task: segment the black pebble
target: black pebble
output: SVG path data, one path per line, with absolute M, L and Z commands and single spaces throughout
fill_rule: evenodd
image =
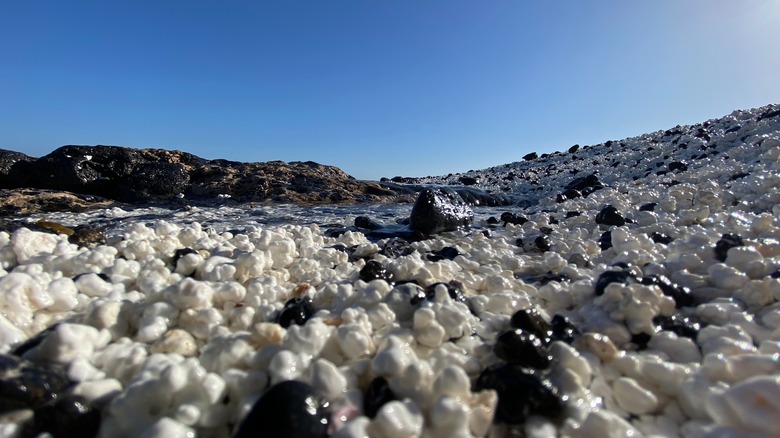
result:
M 521 329 L 529 333 L 533 334 L 547 343 L 549 338 L 551 335 L 551 326 L 541 315 L 537 309 L 532 307 L 533 308 L 523 309 L 518 311 L 513 314 L 510 320 L 510 326 L 516 329 Z
M 519 365 L 509 364 L 495 364 L 482 371 L 475 384 L 475 391 L 490 389 L 497 391 L 498 401 L 495 418 L 495 422 L 511 423 L 515 424 L 522 423 L 531 415 L 540 415 L 559 422 L 563 413 L 564 405 L 558 390 L 550 381 L 530 372 Z
M 569 218 L 581 216 L 581 212 L 577 211 L 569 211 L 565 213 L 565 218 Z
M 681 337 L 686 337 L 695 341 L 697 337 L 698 333 L 701 328 L 700 324 L 693 319 L 693 317 L 688 317 L 678 314 L 670 316 L 658 316 L 653 319 L 653 322 L 662 330 L 670 331 Z
M 599 277 L 595 286 L 595 292 L 596 296 L 603 295 L 605 289 L 609 284 L 614 283 L 628 284 L 635 279 L 628 271 L 604 271 Z
M 637 350 L 641 351 L 646 349 L 649 342 L 652 336 L 653 335 L 642 332 L 637 334 L 633 334 L 631 338 L 631 343 L 636 344 Z
M 607 205 L 597 214 L 595 220 L 597 224 L 611 225 L 620 226 L 625 225 L 626 221 L 622 215 L 615 207 L 611 205 Z
M 744 242 L 740 236 L 736 234 L 723 234 L 721 239 L 716 243 L 714 250 L 716 259 L 722 262 L 726 261 L 728 250 L 735 247 L 744 246 Z
M 372 380 L 367 389 L 364 397 L 363 404 L 364 414 L 369 418 L 374 418 L 382 406 L 387 403 L 398 399 L 389 386 L 387 380 L 382 377 L 377 377 Z
M 354 225 L 359 228 L 370 230 L 376 230 L 383 227 L 383 225 L 373 220 L 366 216 L 357 216 L 354 221 Z
M 657 232 L 653 232 L 650 236 L 654 243 L 660 243 L 666 245 L 667 245 L 673 241 L 674 239 L 664 234 Z
M 312 300 L 308 297 L 294 297 L 286 302 L 278 317 L 278 322 L 281 326 L 286 328 L 293 324 L 300 325 L 304 325 L 309 318 L 314 314 L 314 309 L 312 305 Z
M 497 225 L 499 222 L 493 215 L 486 220 L 487 224 L 492 225 Z
M 392 285 L 395 281 L 395 275 L 379 262 L 374 260 L 369 260 L 359 272 L 359 278 L 365 282 L 369 282 L 375 279 L 382 279 Z
M 605 231 L 600 237 L 598 241 L 599 246 L 602 251 L 604 251 L 614 246 L 613 245 L 611 241 L 612 234 L 611 231 Z
M 670 163 L 669 163 L 668 167 L 669 171 L 684 171 L 688 170 L 688 166 L 683 162 L 679 161 L 675 161 Z
M 534 243 L 537 248 L 543 252 L 549 251 L 550 249 L 550 242 L 548 237 L 544 235 L 539 235 L 541 236 L 537 236 L 534 240 Z
M 440 250 L 433 252 L 427 256 L 428 260 L 436 262 L 442 260 L 446 259 L 448 260 L 452 260 L 460 254 L 456 248 L 452 247 L 445 247 Z
M 317 437 L 328 437 L 328 428 L 331 414 L 328 402 L 315 392 L 313 387 L 305 383 L 296 381 L 285 381 L 273 385 L 255 404 L 239 426 L 234 438 L 247 438 L 260 436 L 294 438 Z
M 175 271 L 177 264 L 180 259 L 188 254 L 199 254 L 194 249 L 190 248 L 186 248 L 176 249 L 173 256 L 172 265 Z
M 653 202 L 649 203 L 646 203 L 639 207 L 639 211 L 654 211 L 656 206 L 657 206 L 657 203 Z
M 509 223 L 516 225 L 521 225 L 527 222 L 527 218 L 517 214 L 509 212 L 505 212 L 500 215 L 500 220 L 504 222 L 504 226 Z
M 0 355 L 0 407 L 0 414 L 19 409 L 36 409 L 56 400 L 60 393 L 66 390 L 71 384 L 67 377 L 65 370 L 56 365 L 39 365 L 11 355 Z
M 533 334 L 520 329 L 511 329 L 500 333 L 497 337 L 493 349 L 494 353 L 500 358 L 508 362 L 526 367 L 537 369 L 545 369 L 550 365 L 551 358 L 545 349 L 543 340 Z
M 82 397 L 73 395 L 60 398 L 34 411 L 34 430 L 36 436 L 47 432 L 55 437 L 95 437 L 99 431 L 101 420 L 101 412 L 93 408 L 89 401 Z
M 400 238 L 395 237 L 390 239 L 385 243 L 379 253 L 390 258 L 396 258 L 412 254 L 415 250 L 408 241 Z
M 553 316 L 550 324 L 551 326 L 551 341 L 561 341 L 570 344 L 574 341 L 574 339 L 580 335 L 580 331 L 572 324 L 568 318 L 562 315 L 557 314 Z
M 549 227 L 541 227 L 539 230 L 542 234 L 547 235 L 551 235 L 553 231 L 553 229 Z

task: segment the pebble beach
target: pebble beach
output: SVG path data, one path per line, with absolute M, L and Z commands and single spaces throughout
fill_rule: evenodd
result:
M 472 225 L 415 239 L 378 236 L 361 226 L 365 217 L 393 226 L 410 216 L 410 204 L 333 206 L 243 205 L 167 209 L 162 207 L 96 209 L 78 213 L 37 213 L 24 218 L 31 226 L 0 234 L 0 366 L 3 387 L 0 436 L 19 437 L 53 432 L 41 424 L 53 410 L 62 409 L 82 436 L 122 437 L 330 436 L 335 437 L 777 437 L 780 412 L 780 105 L 768 105 L 700 123 L 589 146 L 566 146 L 559 152 L 485 169 L 409 181 L 434 188 L 462 184 L 511 197 L 512 205 L 497 207 L 474 205 Z M 31 225 L 42 220 L 68 226 L 88 224 L 106 229 L 105 243 L 79 245 L 62 233 L 42 231 Z M 29 374 L 46 381 L 47 401 L 36 404 L 15 393 Z

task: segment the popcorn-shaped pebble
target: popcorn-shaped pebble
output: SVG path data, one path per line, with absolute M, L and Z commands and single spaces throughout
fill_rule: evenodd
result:
M 448 396 L 444 396 L 437 399 L 430 410 L 431 429 L 439 436 L 460 437 L 466 437 L 471 436 L 469 432 L 468 415 L 468 406 L 456 399 Z
M 371 423 L 367 428 L 370 436 L 378 438 L 393 438 L 402 436 L 407 437 L 418 437 L 422 435 L 423 421 L 423 415 L 415 404 L 410 401 L 392 401 L 383 405 Z
M 222 373 L 231 368 L 245 368 L 246 364 L 254 352 L 254 348 L 250 345 L 250 334 L 241 332 L 215 337 L 202 348 L 200 356 L 200 364 L 207 370 L 213 372 Z
M 297 380 L 305 371 L 308 366 L 308 363 L 303 355 L 294 353 L 288 350 L 281 350 L 274 356 L 269 365 L 267 371 L 269 375 L 272 385 L 287 380 Z
M 592 353 L 604 363 L 608 363 L 618 356 L 619 351 L 609 338 L 608 336 L 593 332 L 589 333 L 585 333 L 574 341 L 574 346 L 578 348 Z
M 369 356 L 375 349 L 374 343 L 371 337 L 371 333 L 365 326 L 358 324 L 345 324 L 338 327 L 335 332 L 335 338 L 341 350 L 349 360 L 354 360 L 363 357 Z
M 178 308 L 182 310 L 189 309 L 209 309 L 212 305 L 213 289 L 208 283 L 195 280 L 191 278 L 185 278 L 177 284 L 169 286 L 164 292 L 165 299 Z
M 333 363 L 323 359 L 319 359 L 314 362 L 310 368 L 311 379 L 310 380 L 313 387 L 328 400 L 335 400 L 345 394 L 347 387 L 347 379 Z
M 658 407 L 658 399 L 652 392 L 641 386 L 632 378 L 623 377 L 616 380 L 613 384 L 613 394 L 620 407 L 630 413 L 637 415 L 647 414 L 652 412 Z
M 141 342 L 151 342 L 157 340 L 168 330 L 169 326 L 175 325 L 179 312 L 175 307 L 168 303 L 164 302 L 156 302 L 146 307 L 139 322 L 139 329 L 136 339 Z
M 660 351 L 666 354 L 672 362 L 681 363 L 700 363 L 702 356 L 698 346 L 690 338 L 678 336 L 671 332 L 667 331 L 663 331 L 652 336 L 647 346 L 652 350 Z
M 372 360 L 372 370 L 375 375 L 390 378 L 403 372 L 409 364 L 417 360 L 417 358 L 407 342 L 396 336 L 391 335 L 385 339 L 384 343 L 380 346 L 379 350 Z
M 446 333 L 443 327 L 437 322 L 435 312 L 429 308 L 420 308 L 414 312 L 413 327 L 413 331 L 416 341 L 422 345 L 431 348 L 437 348 L 446 338 Z
M 105 379 L 85 381 L 76 384 L 71 390 L 72 395 L 81 396 L 99 406 L 108 402 L 122 391 L 122 384 L 118 380 L 111 378 Z
M 196 355 L 198 351 L 198 346 L 194 337 L 187 331 L 179 329 L 173 329 L 164 333 L 161 338 L 156 340 L 149 348 L 151 353 L 173 354 L 179 354 L 184 357 L 191 357 Z
M 435 379 L 433 383 L 433 394 L 437 397 L 449 397 L 453 399 L 462 401 L 467 400 L 471 397 L 471 393 L 470 388 L 471 384 L 468 376 L 462 367 L 453 365 L 449 365 L 443 369 Z
M 320 353 L 334 329 L 334 328 L 324 323 L 322 319 L 318 318 L 312 318 L 304 325 L 291 325 L 287 330 L 287 335 L 282 344 L 283 348 L 305 355 L 311 358 L 319 356 Z
M 780 372 L 780 363 L 778 359 L 780 355 L 776 354 L 771 355 L 751 354 L 745 354 L 736 356 L 708 355 L 702 367 L 710 379 L 717 381 L 722 381 L 728 383 L 734 383 L 743 381 L 755 376 L 764 375 L 772 375 Z
M 603 410 L 591 411 L 579 427 L 570 434 L 585 438 L 620 438 L 640 435 L 638 431 L 629 423 L 613 413 Z
M 196 339 L 203 340 L 209 339 L 212 335 L 213 331 L 223 324 L 224 318 L 221 312 L 213 308 L 207 308 L 198 310 L 192 309 L 188 309 L 181 311 L 179 317 L 178 328 L 186 331 L 193 335 Z
M 430 364 L 426 361 L 417 361 L 409 364 L 402 373 L 395 376 L 389 382 L 390 387 L 399 399 L 409 398 L 415 402 L 418 406 L 427 407 L 431 400 L 432 385 L 434 378 L 434 374 Z
M 66 312 L 75 308 L 78 304 L 77 296 L 78 290 L 72 280 L 68 278 L 60 278 L 51 281 L 48 286 L 48 293 L 52 300 L 52 302 L 46 309 L 53 312 Z
M 468 404 L 470 410 L 469 421 L 469 429 L 474 436 L 487 436 L 492 424 L 498 402 L 498 396 L 496 391 L 492 390 L 484 390 L 474 394 Z
M 756 351 L 752 338 L 746 332 L 736 325 L 729 324 L 724 326 L 720 327 L 710 325 L 700 330 L 697 339 L 698 344 L 700 345 L 704 356 L 711 354 L 735 355 L 753 353 Z
M 708 268 L 710 279 L 716 287 L 729 291 L 733 291 L 745 285 L 750 279 L 742 272 L 730 266 L 720 263 L 716 263 Z
M 229 281 L 234 279 L 237 270 L 233 263 L 235 261 L 231 258 L 219 256 L 212 256 L 205 260 L 196 270 L 196 277 L 202 280 L 218 282 L 221 281 Z
M 58 236 L 48 233 L 32 231 L 26 228 L 20 228 L 13 233 L 11 237 L 11 244 L 17 260 L 19 264 L 23 264 L 27 263 L 36 257 L 52 253 L 60 240 Z
M 0 354 L 6 354 L 11 348 L 13 346 L 21 343 L 27 339 L 28 335 L 5 317 L 1 312 L 0 315 Z
M 41 286 L 34 278 L 26 274 L 14 272 L 0 278 L 0 291 L 2 291 L 2 300 L 0 300 L 0 314 L 2 314 L 12 323 L 19 328 L 26 328 L 32 324 L 33 315 L 36 310 L 44 308 L 54 304 L 54 300 Z
M 78 358 L 90 358 L 95 350 L 104 347 L 110 340 L 110 334 L 106 331 L 101 331 L 88 325 L 63 323 L 57 326 L 39 345 L 28 353 L 32 359 L 68 363 Z
M 774 376 L 756 376 L 734 386 L 719 394 L 715 394 L 706 400 L 706 410 L 714 421 L 722 425 L 732 426 L 746 433 L 748 432 L 766 434 L 767 436 L 776 434 L 777 429 L 774 421 L 780 414 L 780 377 Z
M 583 386 L 589 387 L 593 371 L 587 360 L 579 354 L 579 352 L 567 344 L 559 341 L 555 341 L 550 345 L 549 350 L 550 354 L 557 359 L 557 366 L 562 367 L 574 373 Z

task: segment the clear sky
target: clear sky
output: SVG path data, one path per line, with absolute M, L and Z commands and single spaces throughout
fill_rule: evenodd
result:
M 438 175 L 518 161 L 525 153 L 564 150 L 573 144 L 594 144 L 719 117 L 737 109 L 780 103 L 780 0 L 443 0 L 103 1 L 19 0 L 0 3 L 0 147 L 39 157 L 64 144 L 105 144 L 185 150 L 203 157 L 250 161 L 314 161 L 337 166 L 358 178 Z

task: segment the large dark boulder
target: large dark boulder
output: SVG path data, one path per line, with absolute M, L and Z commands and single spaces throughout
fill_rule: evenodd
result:
M 184 165 L 177 163 L 154 162 L 138 164 L 127 178 L 127 183 L 118 194 L 119 199 L 129 202 L 137 202 L 157 200 L 171 198 L 184 191 L 189 181 L 189 176 L 185 171 Z
M 471 209 L 458 193 L 453 190 L 444 188 L 424 189 L 419 195 L 412 209 L 409 225 L 411 229 L 429 235 L 447 231 L 451 231 L 468 226 L 473 222 L 474 215 Z
M 23 165 L 36 159 L 34 158 L 22 153 L 3 149 L 0 149 L 0 188 L 11 188 L 20 187 L 11 175 L 12 169 L 19 164 Z

